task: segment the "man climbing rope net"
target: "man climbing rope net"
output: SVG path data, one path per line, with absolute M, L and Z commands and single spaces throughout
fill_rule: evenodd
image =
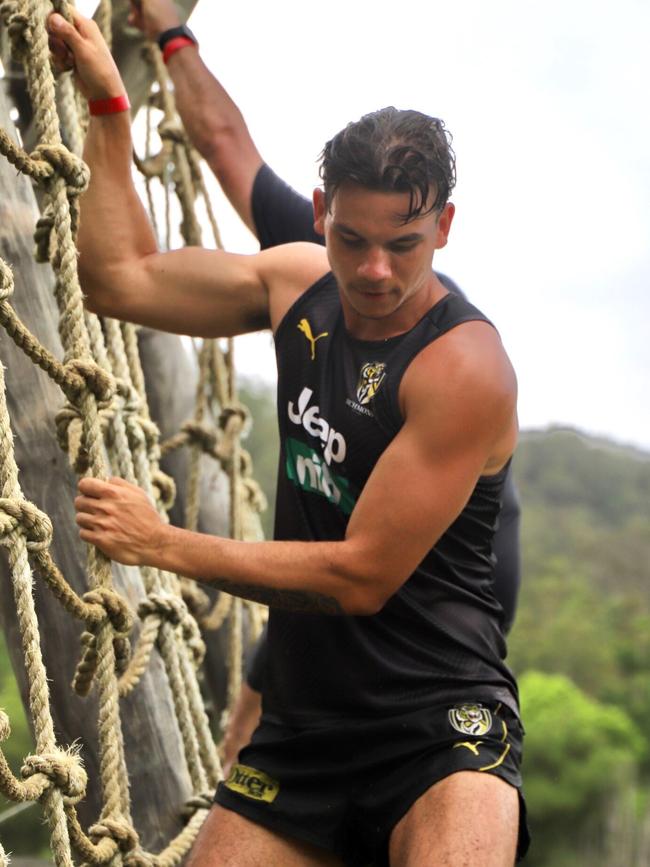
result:
M 314 191 L 315 228 L 325 236 L 326 248 L 310 243 L 287 244 L 248 257 L 193 248 L 161 253 L 132 183 L 130 123 L 122 81 L 96 26 L 75 12 L 72 26 L 56 15 L 49 20 L 57 56 L 70 51 L 91 116 L 85 154 L 93 176 L 81 204 L 79 268 L 89 307 L 97 312 L 164 329 L 206 337 L 232 335 L 271 326 L 276 340 L 281 454 L 274 542 L 246 543 L 207 536 L 164 525 L 141 490 L 121 480 L 83 479 L 76 503 L 81 536 L 114 559 L 174 571 L 271 606 L 263 720 L 224 784 L 194 847 L 191 864 L 214 865 L 438 865 L 469 862 L 493 867 L 511 865 L 527 844 L 520 792 L 521 733 L 515 681 L 504 664 L 505 644 L 493 589 L 491 551 L 505 477 L 516 439 L 516 379 L 496 331 L 477 309 L 445 288 L 431 268 L 434 252 L 446 244 L 453 218 L 454 159 L 443 123 L 414 111 L 381 110 L 352 123 L 324 146 L 321 189 Z
M 132 10 L 129 21 L 165 51 L 167 70 L 174 84 L 175 102 L 189 138 L 202 155 L 242 220 L 259 240 L 262 249 L 295 241 L 324 242 L 324 237 L 314 232 L 312 203 L 283 181 L 264 161 L 250 133 L 242 113 L 230 95 L 203 62 L 193 33 L 183 26 L 178 12 L 172 0 L 132 0 Z M 494 594 L 501 606 L 503 632 L 507 633 L 513 624 L 520 582 L 519 524 L 520 510 L 511 469 L 506 477 L 498 526 L 494 536 L 493 548 L 496 559 L 493 572 Z M 260 718 L 266 656 L 265 634 L 255 652 L 239 697 L 230 717 L 222 744 L 224 767 L 229 767 L 241 747 L 246 745 Z M 452 292 L 463 294 L 457 284 L 444 274 L 436 272 L 443 285 Z

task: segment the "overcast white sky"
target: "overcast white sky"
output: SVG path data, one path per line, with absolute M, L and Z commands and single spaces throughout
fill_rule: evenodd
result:
M 387 104 L 418 109 L 443 118 L 453 134 L 458 164 L 457 213 L 449 245 L 436 258 L 436 267 L 448 273 L 495 322 L 517 369 L 520 386 L 520 419 L 524 429 L 560 422 L 650 449 L 650 301 L 650 115 L 648 108 L 650 5 L 646 0 L 546 0 L 542 3 L 509 0 L 399 3 L 380 0 L 334 0 L 319 4 L 282 0 L 277 3 L 200 1 L 190 23 L 199 38 L 204 59 L 239 104 L 266 161 L 300 191 L 309 194 L 318 180 L 316 159 L 323 142 L 353 118 Z M 268 379 L 275 370 L 268 338 L 243 339 L 237 355 L 240 368 Z M 253 250 L 252 241 L 223 210 L 222 227 L 231 250 Z

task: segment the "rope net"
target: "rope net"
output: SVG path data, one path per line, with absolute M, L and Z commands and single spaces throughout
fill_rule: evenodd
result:
M 252 639 L 260 633 L 265 615 L 259 607 L 221 593 L 215 604 L 194 582 L 148 566 L 140 569 L 144 593 L 135 618 L 126 599 L 116 591 L 110 562 L 94 547 L 87 549 L 88 592 L 76 592 L 51 556 L 52 524 L 48 516 L 25 498 L 20 486 L 5 392 L 4 371 L 0 363 L 0 542 L 7 552 L 29 688 L 29 706 L 35 737 L 35 751 L 24 759 L 20 778 L 13 774 L 0 748 L 0 792 L 13 801 L 40 801 L 50 830 L 52 851 L 56 865 L 72 865 L 74 851 L 88 864 L 178 865 L 188 850 L 209 808 L 214 788 L 222 774 L 197 676 L 206 649 L 200 630 L 228 626 L 228 676 L 226 713 L 242 685 L 242 618 L 246 610 Z M 22 64 L 38 137 L 36 148 L 28 155 L 7 131 L 0 129 L 0 151 L 19 172 L 31 178 L 42 196 L 41 214 L 35 226 L 36 260 L 52 265 L 63 359 L 56 356 L 21 321 L 11 303 L 14 284 L 11 266 L 0 258 L 0 323 L 17 346 L 59 386 L 65 402 L 55 418 L 57 440 L 77 474 L 106 478 L 113 474 L 139 485 L 155 503 L 164 521 L 174 499 L 174 481 L 160 469 L 160 458 L 179 448 L 189 448 L 189 481 L 185 512 L 187 529 L 197 529 L 199 520 L 201 458 L 205 454 L 218 461 L 230 480 L 230 536 L 239 539 L 258 539 L 261 533 L 256 515 L 265 506 L 263 494 L 253 479 L 250 456 L 239 443 L 249 415 L 236 396 L 232 340 L 223 352 L 217 340 L 206 340 L 199 346 L 195 414 L 164 444 L 148 410 L 135 326 L 97 317 L 84 309 L 77 273 L 75 239 L 78 223 L 78 198 L 88 184 L 88 169 L 80 158 L 87 116 L 75 93 L 69 73 L 54 79 L 49 60 L 46 18 L 53 9 L 70 19 L 66 0 L 2 0 L 0 15 L 11 41 L 12 56 Z M 156 652 L 161 655 L 192 793 L 184 807 L 188 823 L 161 851 L 153 854 L 142 847 L 132 819 L 121 702 L 136 691 Z M 101 808 L 97 821 L 84 831 L 76 810 L 86 792 L 87 778 L 77 750 L 59 745 L 55 734 L 32 586 L 36 574 L 67 613 L 85 625 L 72 687 L 78 695 L 96 694 Z M 153 182 L 158 178 L 165 192 L 168 244 L 172 191 L 178 198 L 184 243 L 201 245 L 201 229 L 194 205 L 202 198 L 216 246 L 222 245 L 197 157 L 180 124 L 159 49 L 149 44 L 145 53 L 156 83 L 148 103 L 146 154 L 134 161 L 143 175 L 155 225 Z M 112 17 L 110 2 L 102 0 L 96 17 L 108 41 Z M 163 112 L 158 126 L 161 148 L 151 153 L 151 119 L 154 109 Z M 10 736 L 9 719 L 0 709 L 0 743 Z M 8 858 L 0 845 L 0 866 Z

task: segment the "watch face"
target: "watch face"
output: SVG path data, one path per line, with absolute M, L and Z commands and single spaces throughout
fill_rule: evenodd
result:
M 193 42 L 198 45 L 198 40 L 187 25 L 181 25 L 176 27 L 167 29 L 161 33 L 158 39 L 158 43 L 161 50 L 163 50 L 166 44 L 174 38 L 183 37 L 189 38 Z

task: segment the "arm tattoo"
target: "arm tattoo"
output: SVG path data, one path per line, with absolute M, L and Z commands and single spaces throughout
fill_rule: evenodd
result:
M 219 579 L 203 582 L 210 586 L 242 598 L 278 608 L 300 613 L 312 613 L 330 615 L 344 615 L 344 611 L 336 599 L 317 592 L 297 590 L 283 590 L 248 584 L 235 583 L 225 579 Z

